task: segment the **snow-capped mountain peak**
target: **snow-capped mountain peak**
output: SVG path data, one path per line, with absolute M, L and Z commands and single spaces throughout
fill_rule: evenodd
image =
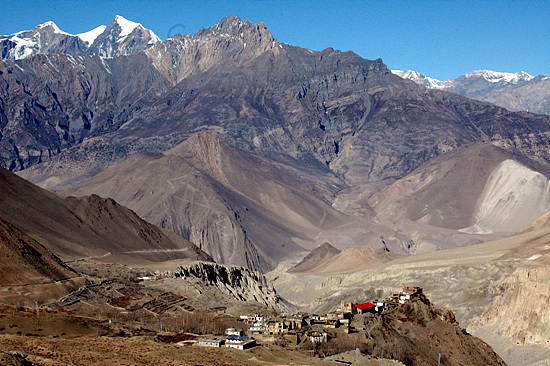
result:
M 106 27 L 105 25 L 101 25 L 101 26 L 95 28 L 89 31 L 74 35 L 76 36 L 89 45 L 93 44 L 96 38 L 100 35 L 105 31 Z
M 119 15 L 115 15 L 114 22 L 118 24 L 120 26 L 121 30 L 120 35 L 119 33 L 119 38 L 123 38 L 129 35 L 134 29 L 138 27 L 142 27 L 143 26 L 139 23 L 138 23 L 128 20 L 123 17 Z
M 118 14 L 105 28 L 104 30 L 94 38 L 93 43 L 89 44 L 87 53 L 105 58 L 112 58 L 120 56 L 125 56 L 137 53 L 144 50 L 161 41 L 159 37 L 154 34 L 151 30 L 145 28 L 139 23 L 128 20 Z
M 429 77 L 416 71 L 412 70 L 391 70 L 392 73 L 402 78 L 411 80 L 415 82 L 428 88 L 435 89 L 440 89 L 445 87 L 445 82 L 434 78 Z
M 464 75 L 464 77 L 469 78 L 482 78 L 491 83 L 507 83 L 516 84 L 522 81 L 530 81 L 535 77 L 523 71 L 515 73 L 497 72 L 489 70 L 477 70 L 470 73 Z
M 43 51 L 48 49 L 47 44 L 53 40 L 62 37 L 70 37 L 71 35 L 63 31 L 52 21 L 48 21 L 35 27 L 31 30 L 20 31 L 12 35 L 0 36 L 0 50 L 3 59 L 18 60 L 26 58 L 42 52 Z
M 137 28 L 142 28 L 140 29 L 146 30 L 141 24 L 136 22 L 131 21 L 119 15 L 115 15 L 114 22 L 119 26 L 121 30 L 119 36 L 118 34 L 118 39 L 121 41 L 125 39 L 129 35 Z M 151 38 L 150 44 L 154 44 L 162 40 L 151 30 L 147 30 L 150 32 Z
M 143 51 L 162 40 L 150 30 L 145 28 L 139 23 L 128 20 L 118 14 L 107 26 L 102 25 L 89 31 L 74 35 L 63 31 L 52 21 L 45 22 L 30 30 L 21 31 L 12 35 L 0 36 L 0 52 L 3 60 L 19 60 L 39 54 L 64 54 L 76 56 L 94 55 L 106 58 L 111 58 L 123 55 L 131 55 Z
M 545 114 L 550 114 L 548 100 L 548 90 L 547 81 L 550 77 L 542 75 L 535 77 L 523 71 L 512 73 L 487 70 L 476 70 L 454 79 L 442 81 L 428 77 L 413 70 L 392 70 L 392 73 L 415 82 L 430 89 L 437 89 L 457 93 L 470 98 L 490 102 L 514 111 L 526 111 Z
M 37 26 L 36 28 L 43 29 L 41 28 L 46 28 L 50 27 L 53 28 L 54 32 L 55 33 L 68 35 L 70 34 L 63 31 L 52 21 L 48 21 L 44 23 Z

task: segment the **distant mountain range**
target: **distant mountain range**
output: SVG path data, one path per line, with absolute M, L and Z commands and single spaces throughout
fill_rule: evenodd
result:
M 428 88 L 447 91 L 463 95 L 469 98 L 490 102 L 513 111 L 525 111 L 544 114 L 550 114 L 550 76 L 542 75 L 534 76 L 522 71 L 515 73 L 498 72 L 487 70 L 474 71 L 454 79 L 443 81 L 432 78 L 412 70 L 392 70 L 393 73 L 403 78 L 408 79 Z

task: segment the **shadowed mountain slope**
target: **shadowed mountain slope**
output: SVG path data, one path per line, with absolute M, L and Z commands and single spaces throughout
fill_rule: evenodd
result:
M 27 235 L 3 219 L 0 219 L 0 247 L 2 255 L 0 262 L 0 283 L 2 286 L 36 284 L 53 282 L 78 276 L 75 272 L 62 263 L 59 259 L 43 246 Z
M 208 256 L 193 244 L 173 233 L 155 226 L 139 218 L 135 213 L 112 200 L 99 197 L 95 195 L 79 198 L 70 197 L 65 198 L 40 188 L 0 167 L 0 217 L 22 230 L 64 260 L 73 260 L 85 257 L 105 257 L 107 261 L 109 255 L 128 256 L 151 260 L 163 260 L 185 258 L 208 260 Z

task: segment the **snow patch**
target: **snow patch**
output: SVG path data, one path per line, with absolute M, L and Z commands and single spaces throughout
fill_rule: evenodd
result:
M 92 45 L 96 38 L 103 33 L 106 28 L 106 26 L 104 25 L 100 25 L 100 26 L 93 29 L 87 32 L 86 32 L 74 35 L 79 38 L 83 41 L 87 43 L 89 45 L 87 46 Z
M 151 40 L 147 43 L 150 44 L 155 44 L 163 41 L 153 32 L 154 31 L 148 30 L 150 34 L 151 38 Z
M 12 64 L 20 70 L 24 72 L 25 70 L 16 63 Z
M 103 66 L 109 74 L 112 74 L 112 72 L 109 66 L 105 61 L 103 57 L 100 58 Z
M 35 54 L 39 47 L 38 42 L 27 39 L 20 38 L 16 36 L 14 36 L 9 39 L 14 42 L 16 45 L 12 51 L 11 49 L 8 53 L 13 54 L 13 59 L 18 60 L 23 59 L 31 56 Z

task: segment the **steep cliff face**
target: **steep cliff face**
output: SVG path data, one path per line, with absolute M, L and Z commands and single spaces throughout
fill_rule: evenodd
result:
M 510 365 L 547 365 L 550 358 L 550 340 L 548 336 L 550 332 L 550 313 L 548 306 L 550 299 L 550 273 L 547 264 L 541 267 L 532 265 L 519 268 L 508 278 L 509 288 L 494 299 L 484 313 L 472 319 L 468 331 L 492 344 L 496 352 L 502 355 Z M 527 259 L 533 262 L 545 260 L 544 255 L 536 254 Z
M 500 336 L 508 338 L 513 342 L 522 346 L 532 344 L 546 344 L 550 343 L 548 336 L 550 333 L 550 309 L 547 307 L 550 300 L 550 284 L 548 281 L 542 282 L 532 280 L 520 284 L 516 287 L 509 290 L 495 299 L 487 310 L 481 316 L 474 319 L 469 327 L 471 331 L 475 332 L 477 328 L 489 327 Z M 547 270 L 546 277 L 550 277 L 550 271 Z
M 268 282 L 262 274 L 242 267 L 222 265 L 212 263 L 198 262 L 194 264 L 180 266 L 177 270 L 162 273 L 160 277 L 169 277 L 190 279 L 190 278 L 199 280 L 205 286 L 211 286 L 233 299 L 240 301 L 247 301 L 256 302 L 266 306 L 285 311 L 293 308 L 288 303 L 284 302 L 282 298 L 278 296 L 272 284 Z

